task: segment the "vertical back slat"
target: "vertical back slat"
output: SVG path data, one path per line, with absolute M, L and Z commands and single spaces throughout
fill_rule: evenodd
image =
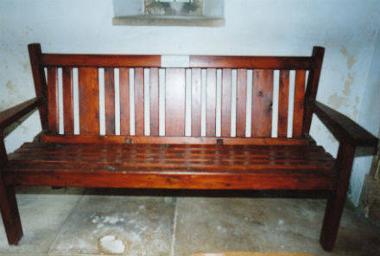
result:
M 70 135 L 74 134 L 74 110 L 73 89 L 73 83 L 72 68 L 66 67 L 62 68 L 63 91 L 63 97 L 64 125 L 64 132 L 66 135 Z
M 57 71 L 57 67 L 49 67 L 48 70 L 47 84 L 48 92 L 48 119 L 49 131 L 52 133 L 58 133 L 59 124 L 58 103 L 58 82 Z
M 127 68 L 120 68 L 119 71 L 119 81 L 120 113 L 120 134 L 123 135 L 130 135 L 130 98 L 129 73 L 129 69 Z
M 153 136 L 158 136 L 159 134 L 159 75 L 158 68 L 154 68 L 150 69 L 150 135 Z
M 247 70 L 243 69 L 239 69 L 237 72 L 237 83 L 236 88 L 237 86 L 236 105 L 236 136 L 239 137 L 245 137 L 246 133 L 246 118 L 247 88 Z
M 193 68 L 195 69 L 192 69 L 192 74 L 191 79 L 192 83 L 191 108 L 191 133 L 193 137 L 200 137 L 201 135 L 201 69 L 197 68 Z
M 221 116 L 221 136 L 224 137 L 230 137 L 231 135 L 231 106 L 232 82 L 231 77 L 232 79 L 232 73 L 231 69 L 223 69 L 222 78 L 222 96 L 221 107 L 222 111 Z
M 105 134 L 108 135 L 114 135 L 115 133 L 115 94 L 114 73 L 114 69 L 112 68 L 105 68 L 104 72 L 105 86 Z
M 254 70 L 253 73 L 252 103 L 252 137 L 271 137 L 272 115 L 273 86 L 273 70 Z
M 216 69 L 210 68 L 211 69 L 207 69 L 207 80 L 206 84 L 207 88 L 206 105 L 206 136 L 208 136 L 212 137 L 216 136 Z
M 304 103 L 305 87 L 305 83 L 306 71 L 304 70 L 297 70 L 296 72 L 295 85 L 294 108 L 293 121 L 293 137 L 297 138 L 302 137 L 303 120 L 304 110 Z
M 278 116 L 278 137 L 282 138 L 286 138 L 287 136 L 288 122 L 288 115 L 289 93 L 289 71 L 287 70 L 281 70 L 280 73 L 279 89 Z
M 80 133 L 83 135 L 99 135 L 99 129 L 100 125 L 99 120 L 99 94 L 98 71 L 98 67 L 83 67 L 79 69 L 79 81 L 78 85 L 79 89 L 79 97 L 80 119 Z
M 135 135 L 138 136 L 143 136 L 144 134 L 144 69 L 142 68 L 137 68 L 135 69 L 134 90 L 134 97 L 135 103 L 134 101 L 135 109 Z
M 185 136 L 185 69 L 169 68 L 166 71 L 166 91 L 165 104 L 166 108 L 165 117 L 165 136 Z

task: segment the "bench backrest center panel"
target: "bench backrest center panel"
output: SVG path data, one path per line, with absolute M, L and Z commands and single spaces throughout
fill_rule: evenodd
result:
M 233 56 L 190 56 L 187 67 L 166 67 L 161 64 L 161 55 L 131 55 L 53 54 L 42 53 L 40 57 L 40 68 L 43 72 L 47 98 L 47 132 L 42 138 L 47 142 L 77 142 L 136 143 L 202 143 L 213 144 L 228 143 L 233 144 L 256 143 L 274 144 L 288 142 L 300 143 L 308 135 L 307 114 L 308 96 L 318 84 L 319 73 L 316 69 L 316 57 Z

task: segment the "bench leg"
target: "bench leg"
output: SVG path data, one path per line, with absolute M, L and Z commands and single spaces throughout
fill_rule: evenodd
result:
M 347 195 L 351 173 L 353 160 L 355 152 L 355 147 L 349 144 L 342 143 L 339 147 L 337 159 L 337 169 L 338 175 L 336 187 L 329 197 L 328 200 L 323 223 L 320 239 L 321 244 L 323 249 L 327 251 L 332 251 L 337 237 L 340 221 L 343 211 Z
M 14 188 L 9 186 L 6 186 L 3 182 L 0 176 L 0 205 L 2 217 L 9 245 L 17 245 L 23 234 L 20 218 Z

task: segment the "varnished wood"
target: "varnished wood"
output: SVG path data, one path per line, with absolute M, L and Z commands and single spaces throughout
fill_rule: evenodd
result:
M 216 69 L 207 69 L 207 77 L 206 98 L 206 136 L 212 137 L 216 136 Z
M 0 172 L 4 166 L 8 163 L 8 158 L 5 146 L 4 140 L 4 136 L 2 132 L 0 132 Z M 1 177 L 0 175 L 0 179 L 1 181 Z
M 278 137 L 282 138 L 286 138 L 287 137 L 288 125 L 288 117 L 289 95 L 289 71 L 287 70 L 281 70 L 280 73 L 279 89 L 278 116 Z
M 90 143 L 99 144 L 216 144 L 221 143 L 227 145 L 299 145 L 313 144 L 309 139 L 264 138 L 239 138 L 223 137 L 219 138 L 211 137 L 166 137 L 152 136 L 148 137 L 144 136 L 94 136 L 90 135 L 82 136 L 71 136 L 49 135 L 43 134 L 40 139 L 45 143 L 76 144 L 78 143 L 83 144 L 92 144 Z
M 339 182 L 334 186 L 336 186 L 334 190 L 328 199 L 327 205 L 323 222 L 323 225 L 320 238 L 320 242 L 323 248 L 327 251 L 331 251 L 333 248 L 337 237 L 339 225 L 346 199 L 349 185 L 352 167 L 355 151 L 355 146 L 345 143 L 341 143 L 339 147 L 337 159 L 336 164 L 336 169 L 338 174 L 338 178 Z
M 166 99 L 165 104 L 166 108 L 165 121 L 165 136 L 185 136 L 185 69 L 178 69 L 168 68 L 166 71 Z
M 0 112 L 0 135 L 2 135 L 3 131 L 9 126 L 34 110 L 42 104 L 43 104 L 41 99 L 37 98 L 34 98 L 19 104 L 15 106 Z
M 55 67 L 52 67 L 48 68 L 48 80 L 47 84 L 48 90 L 48 123 L 49 127 L 48 128 L 50 133 L 58 133 L 59 126 L 59 122 L 58 101 L 58 83 L 57 68 Z
M 201 69 L 192 69 L 192 74 L 191 78 L 192 82 L 191 109 L 191 133 L 193 137 L 200 137 L 201 135 Z
M 223 137 L 227 137 L 231 136 L 231 107 L 232 85 L 232 73 L 231 69 L 224 69 L 222 72 L 222 87 L 221 114 L 221 136 Z
M 150 135 L 153 136 L 158 136 L 159 134 L 159 97 L 160 99 L 159 92 L 159 71 L 157 68 L 153 68 L 151 69 L 150 70 Z
M 72 68 L 67 67 L 63 67 L 62 70 L 63 95 L 63 102 L 64 124 L 64 134 L 70 135 L 74 134 L 74 94 Z
M 3 180 L 3 169 L 8 163 L 8 159 L 4 143 L 4 138 L 2 133 L 0 131 L 0 209 L 4 226 L 9 244 L 13 245 L 17 245 L 23 234 L 20 217 L 17 205 L 14 188 L 13 186 L 6 185 Z
M 120 68 L 119 71 L 119 84 L 120 106 L 120 134 L 123 135 L 130 135 L 130 94 L 129 73 L 129 69 L 125 68 Z
M 303 124 L 303 134 L 309 134 L 310 130 L 313 112 L 313 104 L 316 99 L 318 88 L 320 76 L 323 60 L 325 49 L 322 47 L 314 47 L 312 55 L 312 69 L 310 70 L 305 94 L 305 100 Z
M 162 81 L 158 70 L 161 66 L 161 56 L 153 56 L 66 54 L 42 54 L 39 44 L 29 45 L 33 75 L 36 87 L 37 98 L 0 113 L 0 205 L 9 243 L 14 244 L 20 239 L 22 232 L 14 191 L 16 185 L 38 186 L 103 187 L 142 189 L 253 190 L 325 191 L 328 201 L 321 237 L 321 244 L 325 250 L 331 250 L 334 245 L 348 187 L 355 147 L 365 146 L 375 150 L 379 140 L 345 116 L 322 104 L 315 101 L 323 56 L 323 48 L 315 47 L 311 57 L 294 57 L 190 56 L 190 67 L 164 68 L 166 85 L 158 85 Z M 4 129 L 37 107 L 40 107 L 43 129 L 40 142 L 26 143 L 8 157 L 5 151 L 3 134 Z M 54 95 L 46 86 L 44 67 L 52 74 L 47 84 L 56 84 L 56 69 L 62 67 L 64 128 L 64 135 L 47 133 L 47 93 Z M 331 156 L 308 135 L 313 111 L 340 141 L 338 160 Z M 73 135 L 73 92 L 72 67 L 79 67 L 79 85 L 80 135 Z M 105 92 L 106 136 L 99 135 L 99 93 L 98 68 L 105 68 Z M 280 70 L 279 97 L 278 138 L 272 138 L 273 70 Z M 293 138 L 287 138 L 290 70 L 296 70 L 294 103 Z M 253 69 L 252 134 L 250 138 L 246 138 L 247 89 L 247 73 Z M 144 70 L 150 70 L 149 85 L 150 136 L 145 136 L 144 121 L 144 77 L 144 76 Z M 185 116 L 187 76 L 187 72 L 191 72 L 191 137 L 185 137 Z M 115 95 L 113 71 L 119 67 L 120 115 L 120 135 L 115 135 Z M 232 92 L 232 70 L 236 70 L 236 123 L 231 125 Z M 132 136 L 130 129 L 130 86 L 134 86 L 135 120 L 136 134 Z M 159 136 L 159 97 L 165 98 L 165 136 Z M 221 137 L 216 137 L 216 103 L 221 101 Z M 206 137 L 201 136 L 201 109 L 206 109 Z M 221 70 L 221 100 L 216 97 L 217 70 Z M 57 102 L 49 104 L 49 114 L 58 117 L 56 110 Z M 129 85 L 130 76 L 129 68 L 133 68 L 135 85 Z M 206 106 L 201 106 L 202 85 L 205 90 Z M 236 138 L 231 137 L 231 126 L 236 125 Z M 159 95 L 159 86 L 165 86 L 165 95 Z M 306 71 L 309 71 L 306 92 L 304 87 Z M 207 77 L 202 77 L 203 70 Z
M 80 123 L 80 134 L 99 134 L 100 125 L 99 122 L 99 95 L 98 72 L 98 68 L 89 68 L 79 68 L 79 85 L 78 83 L 79 91 L 79 101 Z
M 237 93 L 236 106 L 237 110 L 236 117 L 237 122 L 236 127 L 236 136 L 239 137 L 245 137 L 246 135 L 246 120 L 247 88 L 247 71 L 243 69 L 239 69 L 237 72 Z
M 372 147 L 375 153 L 378 143 L 378 139 L 356 123 L 346 116 L 323 104 L 318 102 L 314 103 L 314 112 L 338 140 L 338 141 L 348 143 L 355 146 L 359 146 Z
M 105 133 L 111 135 L 115 134 L 115 94 L 114 73 L 114 69 L 112 68 L 105 68 L 104 71 L 105 100 Z
M 28 49 L 29 53 L 31 68 L 34 84 L 36 96 L 37 98 L 41 99 L 41 103 L 39 106 L 39 110 L 42 130 L 47 131 L 48 127 L 47 110 L 47 90 L 45 73 L 43 68 L 42 61 L 42 53 L 40 44 L 34 43 L 28 45 Z
M 143 67 L 160 67 L 161 63 L 161 56 L 157 55 L 107 55 L 85 54 L 42 54 L 41 58 L 40 63 L 45 66 L 65 66 L 88 67 L 90 66 L 95 67 L 121 67 L 125 68 L 130 67 L 130 68 Z
M 134 91 L 134 96 L 135 102 L 134 100 L 135 110 L 135 135 L 140 136 L 144 135 L 144 128 L 145 130 L 144 123 L 144 92 L 144 69 L 142 68 L 137 68 L 136 70 L 135 68 Z
M 89 180 L 99 178 L 104 174 L 117 177 L 117 181 L 112 179 L 101 178 L 108 184 L 113 184 L 118 187 L 143 188 L 151 176 L 157 177 L 157 181 L 151 182 L 150 187 L 159 188 L 205 189 L 209 186 L 214 189 L 271 189 L 276 188 L 283 189 L 293 182 L 298 183 L 305 182 L 300 187 L 316 188 L 327 189 L 332 185 L 331 179 L 334 175 L 333 168 L 334 161 L 322 148 L 313 145 L 303 146 L 274 147 L 264 146 L 202 145 L 169 145 L 165 147 L 158 145 L 98 145 L 70 145 L 26 144 L 13 155 L 18 159 L 10 158 L 8 166 L 20 176 L 27 178 L 45 173 L 52 173 L 39 181 L 43 182 L 47 179 L 50 184 L 49 177 L 58 177 L 66 173 L 74 176 L 78 174 L 84 175 L 95 172 L 97 174 L 79 181 L 82 186 Z M 238 177 L 244 175 L 245 182 L 239 181 Z M 294 181 L 281 181 L 280 176 L 283 180 L 288 178 Z M 290 159 L 286 154 L 290 150 Z M 289 161 L 297 164 L 289 165 Z M 78 168 L 82 166 L 87 166 L 87 168 Z M 216 183 L 211 186 L 212 180 Z M 270 177 L 274 182 L 269 182 Z M 108 152 L 113 152 L 112 156 Z M 7 168 L 5 172 L 7 177 Z
M 252 137 L 271 137 L 272 117 L 273 93 L 273 70 L 254 70 L 253 73 L 252 103 Z
M 303 127 L 304 104 L 305 84 L 305 80 L 306 72 L 303 70 L 297 70 L 295 79 L 294 102 L 293 124 L 293 137 L 302 137 Z
M 332 186 L 331 179 L 325 178 L 312 174 L 308 177 L 302 174 L 285 175 L 273 174 L 219 174 L 211 175 L 207 174 L 193 175 L 170 174 L 164 173 L 154 174 L 143 174 L 137 173 L 123 174 L 108 172 L 100 172 L 95 175 L 91 173 L 73 172 L 69 173 L 65 172 L 51 172 L 51 175 L 45 175 L 37 172 L 33 173 L 19 173 L 16 175 L 8 172 L 5 178 L 6 182 L 14 184 L 30 186 L 40 185 L 53 186 L 61 186 L 103 188 L 136 188 L 141 189 L 145 188 L 156 189 L 196 189 L 209 190 L 214 189 L 243 190 L 284 190 L 288 189 L 297 190 L 327 190 Z
M 0 178 L 0 208 L 3 222 L 7 237 L 8 243 L 11 245 L 17 245 L 21 238 L 22 238 L 23 234 L 20 217 L 18 209 L 17 204 L 14 188 L 13 186 L 6 185 L 3 180 L 3 178 Z
M 264 69 L 309 69 L 313 66 L 312 58 L 308 57 L 286 57 L 264 56 L 190 56 L 190 67 L 199 68 L 231 68 Z

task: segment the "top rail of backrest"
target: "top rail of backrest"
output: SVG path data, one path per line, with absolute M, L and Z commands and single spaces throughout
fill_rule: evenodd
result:
M 161 67 L 161 55 L 126 55 L 104 54 L 59 54 L 51 53 L 47 54 L 42 54 L 41 63 L 44 66 L 70 66 L 83 67 L 87 66 L 96 67 L 147 67 L 145 68 L 154 67 Z
M 191 55 L 189 58 L 189 66 L 180 66 L 187 68 L 211 68 L 252 69 L 286 69 L 290 70 L 294 69 L 303 69 L 307 70 L 312 69 L 314 64 L 312 56 L 201 56 Z M 162 64 L 161 55 L 126 55 L 104 54 L 67 54 L 43 53 L 41 57 L 41 66 L 70 66 L 83 67 L 87 66 L 98 67 L 140 67 L 151 68 L 156 67 L 158 68 L 167 66 Z
M 278 56 L 196 56 L 192 55 L 194 56 L 190 56 L 190 61 L 189 66 L 193 68 L 213 68 L 252 69 L 285 69 L 289 70 L 294 69 L 311 69 L 313 66 L 313 59 L 312 57 Z

